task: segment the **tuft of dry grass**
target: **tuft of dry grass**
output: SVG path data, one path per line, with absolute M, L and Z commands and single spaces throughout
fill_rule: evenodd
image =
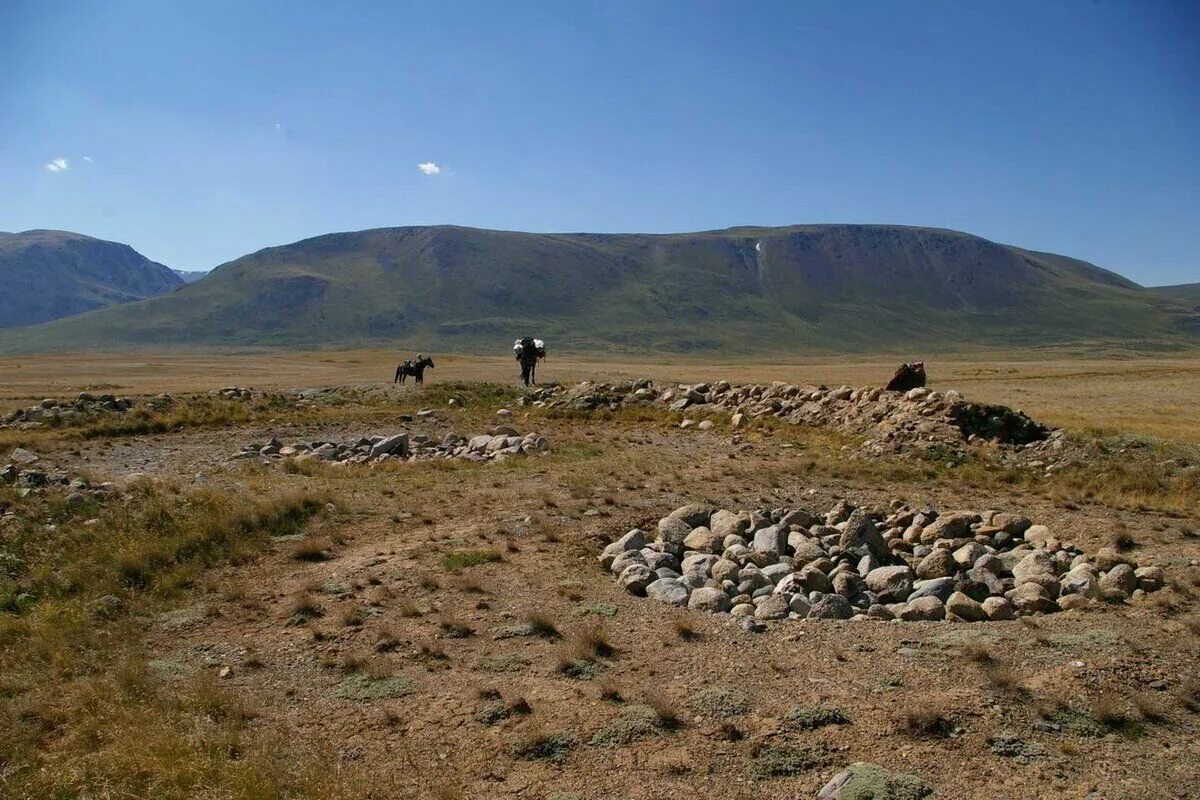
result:
M 1182 683 L 1177 691 L 1177 695 L 1181 704 L 1187 709 L 1193 712 L 1200 713 L 1200 679 L 1194 678 L 1189 678 Z
M 990 665 L 996 663 L 996 658 L 989 645 L 985 642 L 981 640 L 974 640 L 964 645 L 962 649 L 962 654 L 969 660 L 980 665 Z
M 292 558 L 299 561 L 312 562 L 326 561 L 330 557 L 329 548 L 329 541 L 310 537 L 302 540 L 295 545 L 292 551 Z
M 598 684 L 599 695 L 600 699 L 610 702 L 619 703 L 625 700 L 617 683 L 610 678 L 605 678 Z
M 941 709 L 922 705 L 916 705 L 902 712 L 901 721 L 901 727 L 907 733 L 913 736 L 935 738 L 944 738 L 950 736 L 956 729 L 956 725 L 948 713 Z
M 1099 694 L 1092 703 L 1091 716 L 1100 725 L 1111 730 L 1120 730 L 1129 726 L 1132 721 L 1127 711 L 1127 704 L 1124 698 L 1112 692 L 1105 691 Z
M 1161 722 L 1166 720 L 1169 716 L 1165 705 L 1154 694 L 1147 692 L 1141 692 L 1132 696 L 1131 701 L 1141 719 L 1148 722 Z
M 571 642 L 577 654 L 587 659 L 608 658 L 615 654 L 616 650 L 608 638 L 603 626 L 595 625 L 578 628 L 572 635 Z
M 653 709 L 660 727 L 671 730 L 681 727 L 683 723 L 677 705 L 664 693 L 658 690 L 650 690 L 643 695 L 644 704 Z
M 446 637 L 453 638 L 466 638 L 474 635 L 474 631 L 468 623 L 456 617 L 444 613 L 438 617 L 438 624 Z
M 526 622 L 535 635 L 545 638 L 549 638 L 554 639 L 561 638 L 561 634 L 553 620 L 549 615 L 543 612 L 532 612 L 526 616 Z
M 693 641 L 699 639 L 701 635 L 699 629 L 694 620 L 685 615 L 679 615 L 674 618 L 672 624 L 673 629 L 678 638 L 683 641 Z

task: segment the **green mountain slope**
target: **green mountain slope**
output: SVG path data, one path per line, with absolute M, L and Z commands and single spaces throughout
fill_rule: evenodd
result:
M 0 328 L 38 323 L 162 294 L 183 285 L 183 280 L 165 266 L 148 260 L 128 246 L 63 231 L 34 230 L 21 233 L 0 233 Z
M 535 333 L 562 347 L 676 351 L 779 352 L 813 348 L 847 351 L 933 345 L 944 347 L 1099 340 L 1159 344 L 1196 342 L 1195 322 L 1180 304 L 1153 294 L 1112 273 L 1074 259 L 1018 249 L 948 230 L 878 225 L 809 225 L 662 235 L 618 234 L 534 234 L 444 226 L 395 228 L 331 234 L 257 252 L 221 266 L 202 279 L 166 296 L 0 335 L 3 349 L 109 347 L 175 344 L 313 346 L 405 341 L 430 349 L 497 349 L 521 334 Z
M 1200 310 L 1200 283 L 1190 283 L 1166 286 L 1152 287 L 1149 291 L 1173 299 Z

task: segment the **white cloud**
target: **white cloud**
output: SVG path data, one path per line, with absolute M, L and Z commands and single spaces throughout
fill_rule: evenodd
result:
M 89 156 L 86 155 L 81 158 L 86 162 L 90 164 L 90 163 L 94 163 L 94 160 Z
M 69 165 L 67 159 L 63 158 L 56 158 L 44 165 L 47 170 L 56 173 L 62 172 L 69 169 Z
M 441 171 L 440 166 L 434 162 L 424 162 L 417 164 L 417 168 L 425 175 L 438 175 Z

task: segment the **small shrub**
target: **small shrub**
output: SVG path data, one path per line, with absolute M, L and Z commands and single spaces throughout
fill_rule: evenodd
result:
M 823 705 L 815 706 L 801 706 L 790 709 L 786 717 L 789 724 L 803 730 L 812 730 L 831 725 L 845 725 L 850 723 L 849 719 L 841 709 Z
M 558 763 L 564 760 L 571 750 L 579 745 L 579 739 L 573 731 L 568 730 L 550 731 L 537 731 L 523 737 L 513 744 L 511 751 L 513 757 L 525 760 L 546 760 Z
M 690 705 L 698 714 L 713 719 L 722 719 L 742 715 L 750 711 L 750 701 L 748 696 L 740 690 L 726 687 L 709 687 L 696 692 L 690 699 Z
M 459 551 L 446 555 L 443 560 L 443 568 L 452 572 L 485 564 L 503 561 L 503 556 L 499 551 L 489 549 Z
M 309 620 L 318 618 L 324 615 L 324 610 L 317 600 L 311 594 L 303 593 L 295 597 L 290 608 L 290 612 L 292 616 L 293 624 L 299 624 Z
M 579 649 L 580 653 L 591 658 L 612 656 L 615 652 L 615 648 L 608 639 L 603 627 L 598 625 L 581 628 L 574 634 L 573 641 Z
M 1117 550 L 1123 552 L 1127 552 L 1136 548 L 1138 543 L 1131 533 L 1125 530 L 1118 530 L 1113 532 L 1111 539 L 1112 546 Z
M 750 775 L 757 780 L 802 776 L 826 765 L 829 760 L 829 754 L 825 746 L 804 747 L 776 746 L 765 748 L 757 753 L 750 767 Z
M 664 727 L 656 710 L 648 705 L 634 704 L 625 707 L 617 721 L 598 730 L 591 740 L 591 744 L 606 747 L 615 747 L 628 744 L 640 739 L 658 734 Z
M 1125 700 L 1116 694 L 1109 692 L 1103 692 L 1095 699 L 1092 706 L 1092 718 L 1101 726 L 1110 730 L 1117 731 L 1128 729 L 1132 722 L 1127 712 Z
M 413 693 L 416 687 L 413 681 L 401 676 L 378 678 L 357 671 L 343 679 L 336 691 L 337 696 L 360 702 L 369 702 L 377 700 L 404 696 Z
M 985 665 L 984 673 L 992 687 L 998 690 L 1009 692 L 1018 691 L 1021 687 L 1021 677 L 1014 668 L 1006 664 L 995 662 Z
M 519 672 L 524 670 L 530 663 L 527 657 L 519 653 L 507 653 L 493 656 L 482 656 L 476 659 L 474 665 L 475 669 L 488 672 Z

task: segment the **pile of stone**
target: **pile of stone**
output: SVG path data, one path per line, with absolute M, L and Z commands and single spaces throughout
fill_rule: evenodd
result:
M 254 390 L 245 387 L 229 386 L 215 391 L 214 394 L 224 399 L 247 401 L 254 399 Z
M 40 460 L 34 452 L 21 448 L 12 451 L 6 464 L 0 468 L 0 484 L 15 487 L 21 496 L 51 488 L 65 489 L 67 493 L 67 503 L 69 507 L 74 507 L 93 497 L 105 496 L 115 489 L 112 483 L 91 484 L 82 478 L 60 470 L 47 470 L 34 465 Z
M 170 407 L 175 399 L 165 394 L 139 401 L 110 394 L 94 394 L 86 391 L 79 393 L 73 400 L 48 398 L 33 406 L 12 411 L 0 420 L 0 427 L 23 429 L 42 427 L 55 427 L 90 422 L 105 416 L 125 414 L 139 407 L 145 407 L 151 410 L 160 410 Z
M 1053 431 L 1009 407 L 968 402 L 956 391 L 941 392 L 922 387 L 901 393 L 874 387 L 848 387 L 832 388 L 781 383 L 734 385 L 726 381 L 658 388 L 647 379 L 613 384 L 585 382 L 573 387 L 550 386 L 536 389 L 523 398 L 524 405 L 582 410 L 615 409 L 630 405 L 661 405 L 678 412 L 693 411 L 730 414 L 730 425 L 736 429 L 758 417 L 772 417 L 791 424 L 830 427 L 865 436 L 864 453 L 879 454 L 917 447 L 928 448 L 987 440 L 1020 447 L 1061 447 L 1062 431 Z
M 403 432 L 385 436 L 381 435 L 366 436 L 352 442 L 317 442 L 285 444 L 275 438 L 265 443 L 250 443 L 230 459 L 260 458 L 269 462 L 290 458 L 300 462 L 311 460 L 342 464 L 369 464 L 397 460 L 458 459 L 470 461 L 485 461 L 502 460 L 514 456 L 542 454 L 549 449 L 545 436 L 534 433 L 519 435 L 511 428 L 500 426 L 491 433 L 465 437 L 451 433 L 436 441 L 422 434 Z
M 659 521 L 655 536 L 635 528 L 605 548 L 599 560 L 627 591 L 673 605 L 756 620 L 777 620 L 786 618 L 986 621 L 1084 608 L 1100 602 L 1123 602 L 1162 588 L 1165 577 L 1158 567 L 1140 567 L 1109 547 L 1091 556 L 1020 514 L 991 511 L 938 512 L 932 508 L 915 509 L 897 500 L 887 510 L 859 508 L 844 500 L 820 516 L 800 507 L 734 512 L 697 504 L 680 507 Z

